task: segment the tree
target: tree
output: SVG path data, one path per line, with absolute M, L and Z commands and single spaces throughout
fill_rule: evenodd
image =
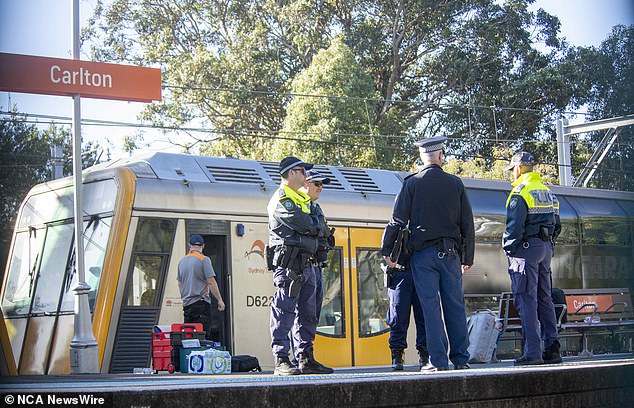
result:
M 310 66 L 298 74 L 291 83 L 291 90 L 295 95 L 287 107 L 287 113 L 281 135 L 291 140 L 275 144 L 273 159 L 280 159 L 285 156 L 300 151 L 303 159 L 317 163 L 327 163 L 346 166 L 369 167 L 377 167 L 381 165 L 378 155 L 380 151 L 376 138 L 372 136 L 373 105 L 368 105 L 367 99 L 375 97 L 372 81 L 355 60 L 351 50 L 338 36 L 327 49 L 323 49 L 315 55 Z M 329 95 L 325 97 L 308 97 L 303 95 Z M 318 140 L 325 143 L 312 142 Z
M 594 73 L 588 120 L 595 120 L 619 117 L 634 114 L 634 44 L 634 26 L 627 26 L 619 25 L 614 27 L 609 37 L 601 43 L 599 50 L 595 52 L 589 69 Z M 634 135 L 634 129 L 631 125 L 621 129 L 616 145 L 610 151 L 592 180 L 590 185 L 600 188 L 634 190 L 634 166 L 630 164 L 634 158 L 634 147 L 631 142 Z M 593 152 L 598 142 L 605 135 L 605 131 L 600 131 L 578 141 L 583 146 L 585 141 Z
M 351 48 L 354 58 L 371 77 L 378 99 L 367 99 L 370 126 L 381 149 L 376 161 L 386 168 L 401 169 L 410 167 L 417 157 L 412 140 L 443 133 L 453 138 L 448 150 L 463 159 L 479 157 L 491 167 L 493 147 L 503 142 L 514 150 L 525 148 L 533 151 L 544 161 L 553 162 L 555 150 L 553 122 L 566 110 L 587 102 L 591 74 L 576 64 L 583 53 L 559 40 L 559 20 L 541 10 L 532 13 L 527 8 L 534 0 L 469 0 L 465 1 L 409 0 L 327 0 L 316 2 L 301 0 L 235 0 L 221 1 L 158 0 L 151 2 L 116 0 L 105 8 L 100 1 L 84 37 L 92 42 L 93 58 L 104 61 L 125 61 L 162 67 L 165 86 L 164 102 L 150 105 L 144 116 L 156 124 L 180 127 L 191 121 L 204 124 L 210 134 L 199 138 L 203 153 L 266 159 L 289 143 L 279 132 L 285 127 L 286 109 L 298 103 L 290 92 L 296 76 L 309 67 L 319 50 L 327 47 L 338 35 Z M 331 145 L 322 142 L 322 158 L 336 158 L 326 153 Z M 543 51 L 533 46 L 541 42 Z

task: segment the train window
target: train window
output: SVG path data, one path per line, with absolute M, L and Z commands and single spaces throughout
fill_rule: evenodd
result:
M 140 306 L 151 307 L 156 305 L 156 295 L 162 264 L 164 257 L 160 255 L 136 255 L 134 262 L 134 268 L 132 273 L 132 277 L 128 285 L 126 296 L 126 306 Z
M 560 234 L 556 240 L 556 244 L 563 245 L 579 245 L 579 227 L 578 223 L 576 219 L 571 219 L 567 220 L 565 219 L 561 219 L 561 224 L 562 228 Z
M 174 233 L 174 224 L 171 220 L 151 219 L 141 219 L 136 234 L 134 247 L 136 252 L 156 252 L 167 253 L 171 250 Z
M 474 214 L 474 223 L 477 242 L 494 242 L 498 243 L 501 242 L 503 234 L 505 230 L 505 217 L 500 215 L 494 215 Z
M 59 220 L 68 219 L 73 217 L 73 191 L 72 187 L 65 188 L 31 196 L 28 199 L 22 210 L 19 223 L 20 228 L 26 227 L 30 225 L 46 223 Z
M 5 317 L 16 316 L 23 316 L 29 314 L 33 286 L 41 252 L 42 243 L 44 238 L 44 229 L 30 229 L 27 231 L 20 232 L 16 234 L 14 247 L 8 271 L 8 276 L 2 302 L 2 308 Z
M 331 337 L 345 337 L 345 327 L 343 293 L 342 248 L 337 248 L 328 252 L 328 266 L 322 269 L 323 283 L 323 299 L 321 312 L 317 330 L 320 334 Z
M 101 273 L 105 256 L 106 247 L 111 227 L 112 217 L 108 217 L 102 218 L 94 217 L 89 221 L 84 221 L 84 259 L 85 277 L 86 283 L 91 287 L 88 297 L 91 312 L 94 311 L 94 305 L 100 281 Z M 74 288 L 77 284 L 77 278 L 76 274 L 71 272 L 74 270 L 74 256 L 69 263 L 70 276 L 66 276 L 66 283 L 60 312 L 70 312 L 74 310 L 75 296 Z
M 73 224 L 66 223 L 52 226 L 48 228 L 42 254 L 42 259 L 36 284 L 35 292 L 33 301 L 32 314 L 56 312 L 59 303 L 62 285 L 67 263 L 73 236 Z
M 388 329 L 386 322 L 387 312 L 389 308 L 389 300 L 387 296 L 387 291 L 384 285 L 383 272 L 380 267 L 382 260 L 380 249 L 357 249 L 356 257 L 358 284 L 359 337 L 369 337 L 386 332 Z
M 582 219 L 582 223 L 583 241 L 584 245 L 604 245 L 629 246 L 631 241 L 628 225 L 624 219 L 620 220 L 616 220 L 600 217 L 588 217 Z

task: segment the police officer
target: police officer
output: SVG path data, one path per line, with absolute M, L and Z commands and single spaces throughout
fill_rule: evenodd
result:
M 276 375 L 315 374 L 330 373 L 313 358 L 313 343 L 316 332 L 316 306 L 315 297 L 316 285 L 314 269 L 309 259 L 316 254 L 320 232 L 310 213 L 310 198 L 299 190 L 305 183 L 305 173 L 312 168 L 312 164 L 306 163 L 293 156 L 284 158 L 280 163 L 281 186 L 273 195 L 268 205 L 269 223 L 269 246 L 274 252 L 272 262 L 274 269 L 273 280 L 277 288 L 271 304 L 270 326 Z M 295 323 L 300 340 L 295 346 L 299 357 L 299 368 L 294 367 L 289 360 L 290 343 L 289 332 Z
M 521 152 L 514 155 L 506 169 L 512 171 L 514 179 L 513 188 L 506 202 L 507 215 L 505 232 L 503 236 L 503 248 L 507 255 L 512 289 L 516 306 L 521 319 L 524 344 L 523 356 L 515 361 L 515 365 L 534 365 L 546 363 L 558 363 L 562 361 L 558 337 L 555 311 L 551 293 L 552 281 L 550 265 L 554 247 L 553 241 L 562 229 L 559 219 L 559 204 L 556 198 L 542 182 L 539 174 L 533 171 L 535 160 L 529 152 Z M 545 349 L 542 354 L 541 345 L 543 338 Z
M 432 371 L 450 369 L 447 354 L 448 345 L 445 330 L 449 337 L 450 352 L 449 357 L 456 369 L 469 369 L 468 338 L 462 282 L 462 274 L 473 265 L 475 238 L 472 210 L 463 183 L 459 178 L 444 172 L 441 167 L 443 159 L 442 147 L 446 137 L 438 136 L 417 141 L 424 167 L 416 174 L 407 177 L 396 200 L 392 217 L 386 229 L 385 240 L 392 242 L 399 229 L 409 225 L 412 234 L 408 246 L 412 253 L 410 262 L 415 287 L 424 312 L 427 345 L 432 364 L 422 369 Z M 391 267 L 396 267 L 397 262 L 386 255 L 386 263 Z
M 329 228 L 324 215 L 323 211 L 317 202 L 323 190 L 323 186 L 329 184 L 331 180 L 313 169 L 306 171 L 306 185 L 300 190 L 311 198 L 311 214 L 320 231 L 320 236 L 318 239 L 318 246 L 316 254 L 311 260 L 314 266 L 317 285 L 316 288 L 316 317 L 319 322 L 323 299 L 323 277 L 322 272 L 324 267 L 327 267 L 328 251 L 334 247 L 334 228 Z

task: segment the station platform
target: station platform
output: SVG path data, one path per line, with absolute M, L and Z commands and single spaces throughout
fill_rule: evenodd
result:
M 0 397 L 7 406 L 44 405 L 130 407 L 254 407 L 400 407 L 413 406 L 436 407 L 441 406 L 482 407 L 631 407 L 634 403 L 634 355 L 630 354 L 596 356 L 589 359 L 565 358 L 563 364 L 528 367 L 514 367 L 511 361 L 479 365 L 472 365 L 472 369 L 427 373 L 418 372 L 417 366 L 406 366 L 403 372 L 392 372 L 390 367 L 339 368 L 331 375 L 274 376 L 271 372 L 220 375 L 156 374 L 120 374 L 0 377 Z

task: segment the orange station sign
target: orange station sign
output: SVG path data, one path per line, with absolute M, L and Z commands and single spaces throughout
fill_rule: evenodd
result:
M 14 54 L 0 53 L 0 91 L 32 93 L 54 95 L 71 96 L 78 93 L 81 97 L 146 102 L 150 102 L 154 100 L 161 100 L 161 69 L 115 64 Z

